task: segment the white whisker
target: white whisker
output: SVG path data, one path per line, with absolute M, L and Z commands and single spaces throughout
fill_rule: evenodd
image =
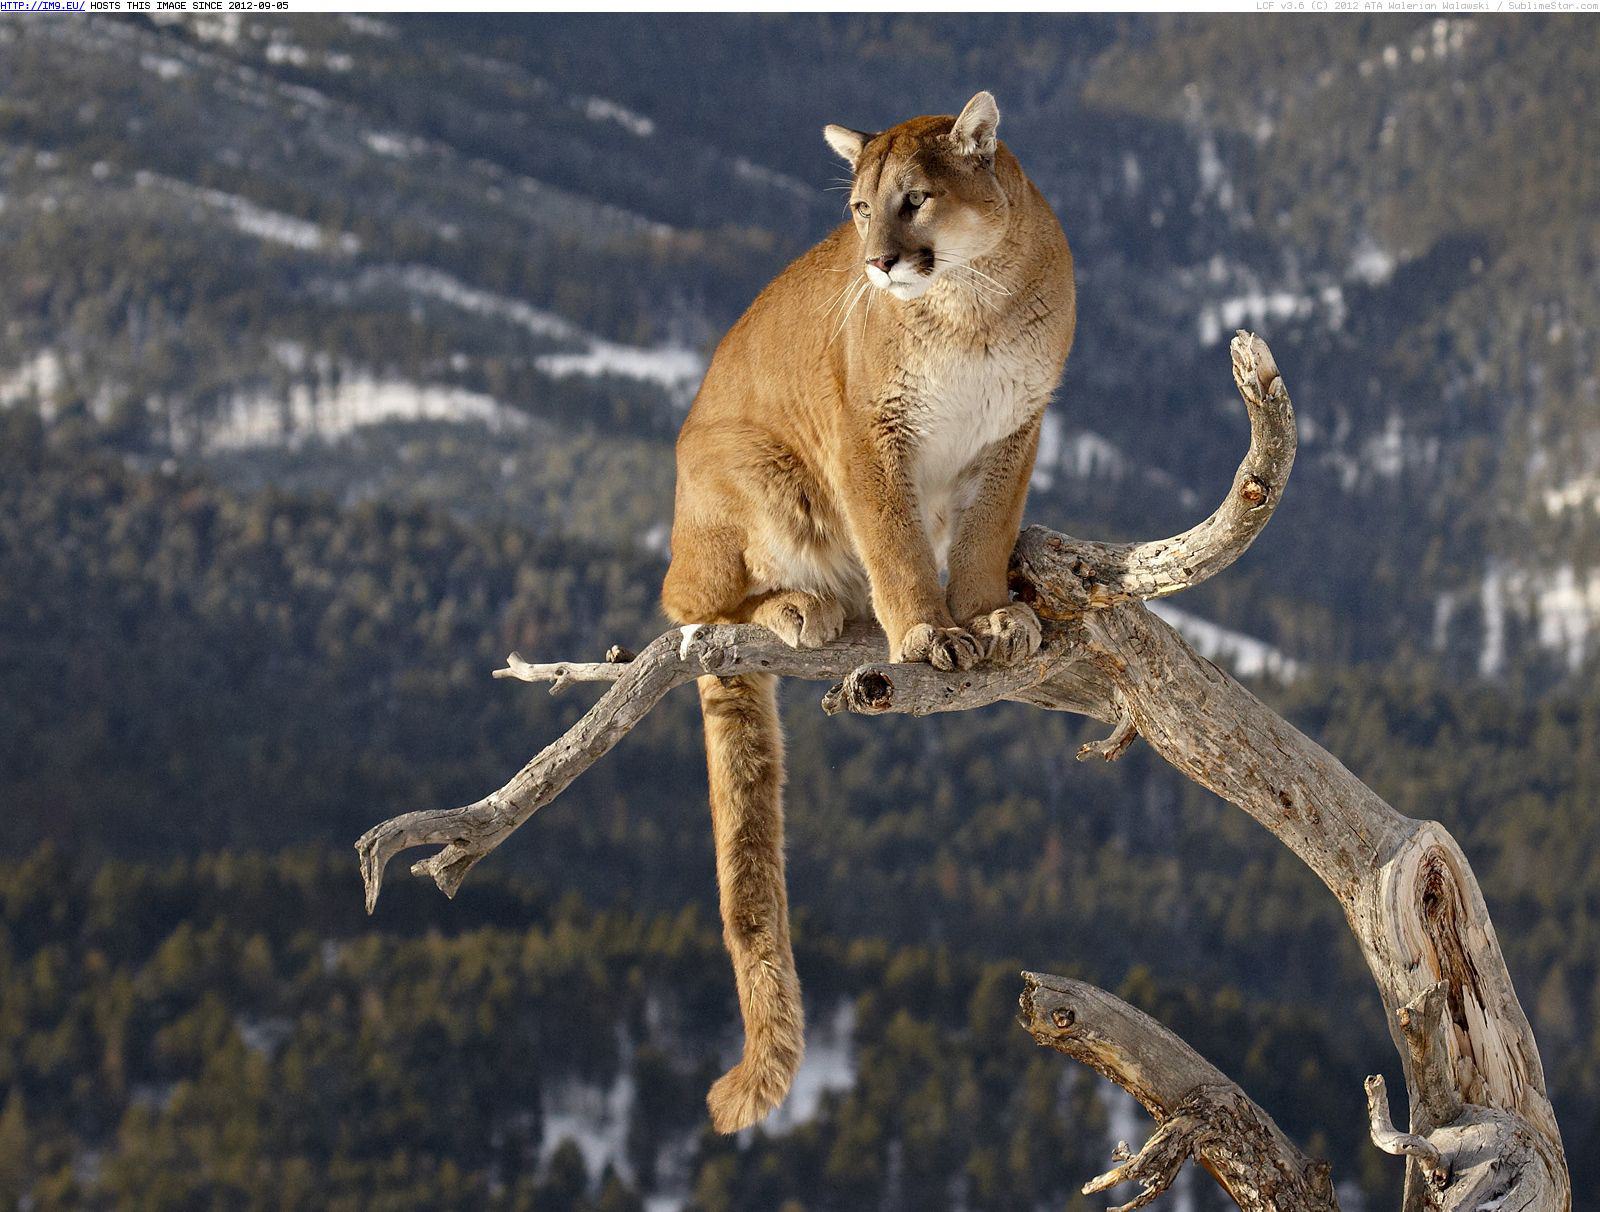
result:
M 1005 295 L 1009 295 L 1015 292 L 999 280 L 972 265 L 970 261 L 948 254 L 942 254 L 935 257 L 936 262 L 941 261 L 964 269 L 991 284 L 994 289 Z
M 980 279 L 970 276 L 970 271 L 968 267 L 952 263 L 954 269 L 965 272 L 969 276 L 961 277 L 961 281 L 971 288 L 975 300 L 986 305 L 992 310 L 998 310 L 1000 306 L 999 300 L 1011 292 L 1001 292 L 985 285 Z
M 850 291 L 858 282 L 864 280 L 864 275 L 860 274 L 845 282 L 833 295 L 827 305 L 820 309 L 820 314 L 826 319 L 842 306 Z
M 844 313 L 843 317 L 829 339 L 828 344 L 832 343 L 844 330 L 848 324 L 854 311 L 859 304 L 866 291 L 872 289 L 870 282 L 863 278 Z

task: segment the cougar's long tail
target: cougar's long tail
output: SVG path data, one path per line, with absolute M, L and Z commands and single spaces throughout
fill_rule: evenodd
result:
M 732 958 L 745 1032 L 743 1059 L 714 1084 L 707 1099 L 715 1129 L 728 1134 L 762 1120 L 787 1094 L 803 1055 L 803 1008 L 790 944 L 783 846 L 783 740 L 777 711 L 776 679 L 768 674 L 725 678 L 701 677 L 698 682 L 704 721 L 718 881 L 725 942 Z

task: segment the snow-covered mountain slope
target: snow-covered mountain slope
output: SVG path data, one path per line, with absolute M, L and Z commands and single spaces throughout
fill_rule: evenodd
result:
M 1041 447 L 1030 513 L 1040 521 L 1106 537 L 1145 537 L 1190 525 L 1224 487 L 1244 444 L 1244 420 L 1227 376 L 1225 342 L 1238 325 L 1267 335 L 1287 374 L 1301 420 L 1301 456 L 1286 503 L 1253 554 L 1199 613 L 1300 660 L 1373 659 L 1420 648 L 1473 673 L 1534 665 L 1564 676 L 1600 648 L 1600 367 L 1594 124 L 1574 120 L 1600 87 L 1594 43 L 1560 22 L 1395 18 L 1361 23 L 1153 20 L 922 19 L 919 57 L 884 56 L 886 25 L 871 20 L 251 18 L 0 23 L 0 220 L 17 238 L 0 243 L 0 404 L 90 426 L 139 455 L 223 459 L 232 475 L 365 485 L 349 492 L 461 491 L 465 509 L 486 507 L 495 450 L 541 485 L 527 521 L 576 533 L 649 533 L 663 524 L 672 435 L 718 336 L 780 265 L 838 221 L 838 168 L 815 134 L 824 120 L 872 127 L 957 105 L 980 84 L 999 90 L 1005 135 L 1060 215 L 1078 258 L 1080 335 Z M 591 477 L 607 440 L 638 473 L 632 508 L 597 519 Z

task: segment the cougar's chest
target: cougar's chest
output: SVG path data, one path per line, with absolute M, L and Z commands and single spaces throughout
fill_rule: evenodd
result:
M 955 515 L 969 503 L 976 488 L 976 458 L 988 447 L 1015 432 L 1029 421 L 1041 398 L 1033 381 L 1038 377 L 1026 357 L 1007 348 L 977 352 L 925 356 L 905 418 L 913 435 L 915 480 L 925 525 L 943 564 Z

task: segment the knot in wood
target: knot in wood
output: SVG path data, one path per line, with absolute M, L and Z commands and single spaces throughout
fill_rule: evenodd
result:
M 1072 1009 L 1059 1007 L 1051 1012 L 1051 1018 L 1056 1028 L 1064 1031 L 1068 1030 L 1075 1024 L 1076 1016 Z
M 1268 486 L 1258 477 L 1252 474 L 1247 474 L 1243 479 L 1238 490 L 1239 498 L 1252 505 L 1259 505 L 1265 502 L 1270 494 Z
M 847 706 L 854 711 L 867 713 L 886 712 L 892 708 L 894 696 L 894 685 L 891 677 L 879 669 L 866 668 L 853 671 L 839 687 L 839 706 Z
M 699 654 L 700 665 L 705 672 L 714 674 L 729 663 L 737 660 L 737 649 L 718 643 L 705 643 L 701 648 Z

